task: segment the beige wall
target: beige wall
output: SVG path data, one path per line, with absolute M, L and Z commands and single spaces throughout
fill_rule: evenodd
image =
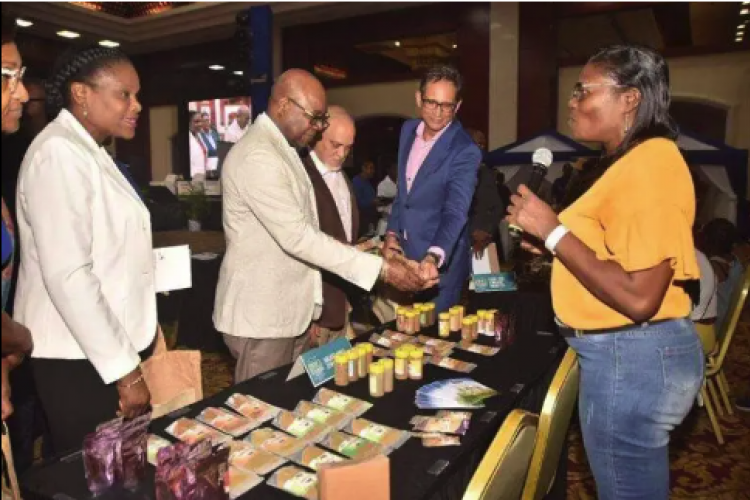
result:
M 177 106 L 162 106 L 149 109 L 150 125 L 151 159 L 152 171 L 151 179 L 155 181 L 163 181 L 166 176 L 172 173 L 172 152 L 171 139 L 178 131 L 178 111 Z
M 728 54 L 668 59 L 673 97 L 695 99 L 720 104 L 728 109 L 728 118 L 726 143 L 731 146 L 743 149 L 750 149 L 750 52 L 737 52 Z M 558 116 L 558 130 L 569 135 L 567 124 L 567 101 L 570 91 L 577 80 L 581 67 L 561 68 L 559 73 Z M 750 193 L 750 180 L 747 192 Z
M 490 150 L 512 143 L 517 139 L 517 112 L 518 76 L 518 37 L 519 27 L 518 23 L 519 7 L 517 2 L 492 2 L 490 16 L 490 77 L 488 145 Z
M 416 79 L 411 81 L 353 86 L 332 89 L 328 91 L 328 103 L 342 106 L 355 118 L 371 115 L 397 115 L 410 118 L 416 116 L 415 94 L 419 83 Z

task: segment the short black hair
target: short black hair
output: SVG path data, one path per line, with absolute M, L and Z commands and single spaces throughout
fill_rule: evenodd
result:
M 703 244 L 705 253 L 710 257 L 730 254 L 733 250 L 734 245 L 740 241 L 736 226 L 730 220 L 723 218 L 716 218 L 707 223 L 702 229 L 700 238 Z
M 120 50 L 96 46 L 92 46 L 85 48 L 68 50 L 57 59 L 46 85 L 46 98 L 48 117 L 53 120 L 62 109 L 71 107 L 71 84 L 76 83 L 91 83 L 91 79 L 99 72 L 120 63 L 132 64 L 129 58 Z
M 456 100 L 460 102 L 462 93 L 463 81 L 462 77 L 458 70 L 454 67 L 449 65 L 441 65 L 437 66 L 434 66 L 427 70 L 420 82 L 420 92 L 423 96 L 426 91 L 426 88 L 429 83 L 435 83 L 441 81 L 447 81 L 453 84 L 456 89 Z
M 3 14 L 2 17 L 2 45 L 10 44 L 15 42 L 16 30 L 17 32 L 16 23 L 16 19 L 7 15 Z

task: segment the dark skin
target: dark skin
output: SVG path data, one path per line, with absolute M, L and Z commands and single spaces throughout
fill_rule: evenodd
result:
M 636 324 L 650 321 L 657 313 L 675 274 L 668 260 L 648 269 L 629 272 L 616 262 L 597 259 L 594 251 L 570 231 L 560 240 L 555 249 L 557 258 L 596 298 Z M 572 98 L 569 102 L 570 123 L 575 139 L 602 143 L 608 152 L 614 151 L 624 139 L 624 123 L 631 123 L 640 102 L 640 94 L 637 89 L 614 89 L 614 82 L 601 67 L 588 64 L 581 73 L 580 81 L 585 84 L 597 84 L 584 93 L 581 100 Z M 529 235 L 543 242 L 560 223 L 554 210 L 524 186 L 520 186 L 517 194 L 511 197 L 512 206 L 508 210 L 508 221 L 519 226 Z M 544 248 L 526 239 L 521 246 L 535 253 L 542 253 Z
M 111 138 L 130 140 L 134 137 L 139 116 L 142 107 L 137 97 L 140 90 L 140 81 L 137 73 L 130 63 L 123 61 L 102 69 L 95 73 L 88 84 L 78 83 L 71 84 L 71 106 L 69 110 L 99 144 L 103 144 Z M 125 418 L 133 418 L 146 412 L 150 407 L 150 394 L 138 366 L 116 382 L 120 400 L 119 411 Z

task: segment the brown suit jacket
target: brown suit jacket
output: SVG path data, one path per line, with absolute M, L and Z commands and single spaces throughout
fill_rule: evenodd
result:
M 351 197 L 352 229 L 352 241 L 347 240 L 345 230 L 333 196 L 309 154 L 302 161 L 313 185 L 321 231 L 343 243 L 355 244 L 359 228 L 359 212 L 351 183 L 346 177 Z M 323 286 L 323 307 L 320 319 L 316 322 L 321 326 L 333 330 L 338 330 L 344 327 L 348 313 L 347 300 L 348 291 L 353 289 L 351 284 L 331 273 L 322 270 Z

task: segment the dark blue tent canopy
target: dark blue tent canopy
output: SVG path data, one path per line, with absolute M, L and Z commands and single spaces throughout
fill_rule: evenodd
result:
M 523 139 L 499 148 L 487 153 L 485 160 L 486 164 L 491 167 L 497 166 L 530 164 L 533 151 L 541 147 L 546 147 L 552 151 L 555 162 L 562 162 L 573 161 L 582 157 L 597 156 L 599 152 L 585 146 L 554 130 L 548 130 L 535 135 L 529 138 Z

